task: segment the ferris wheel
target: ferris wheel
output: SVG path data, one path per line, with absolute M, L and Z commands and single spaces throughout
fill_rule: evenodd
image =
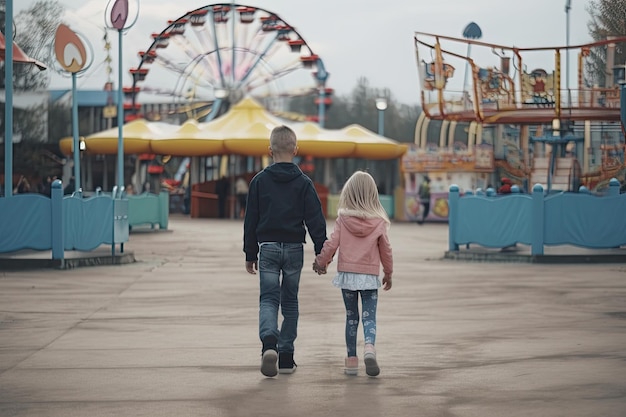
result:
M 139 52 L 139 65 L 130 70 L 132 77 L 132 87 L 125 88 L 127 121 L 141 116 L 142 103 L 170 98 L 177 112 L 184 114 L 184 118 L 192 118 L 200 121 L 209 120 L 227 111 L 229 107 L 246 96 L 255 97 L 271 111 L 284 111 L 286 102 L 293 96 L 316 94 L 315 103 L 321 107 L 329 106 L 331 89 L 325 88 L 328 75 L 322 61 L 296 29 L 275 13 L 261 8 L 231 3 L 220 3 L 205 6 L 168 21 L 162 32 L 152 33 L 152 42 L 147 50 Z

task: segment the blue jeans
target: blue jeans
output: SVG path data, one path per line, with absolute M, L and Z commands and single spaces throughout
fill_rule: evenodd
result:
M 277 243 L 261 243 L 259 252 L 260 298 L 259 321 L 259 336 L 261 340 L 269 336 L 275 337 L 278 341 L 278 352 L 294 353 L 294 342 L 297 336 L 297 327 L 299 314 L 298 299 L 299 282 L 303 265 L 303 243 Z M 278 324 L 278 314 L 279 306 L 283 317 L 283 320 L 279 331 Z
M 378 290 L 364 290 L 354 291 L 342 289 L 342 294 L 346 310 L 346 316 L 345 337 L 348 356 L 357 356 L 357 334 L 360 318 L 358 304 L 359 295 L 360 293 L 362 304 L 362 316 L 365 344 L 375 344 L 376 334 L 376 318 Z

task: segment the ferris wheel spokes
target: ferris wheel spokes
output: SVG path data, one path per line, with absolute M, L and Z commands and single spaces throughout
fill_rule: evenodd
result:
M 133 69 L 133 98 L 142 91 L 154 91 L 150 84 L 157 85 L 160 91 L 166 91 L 163 86 L 168 84 L 173 87 L 172 96 L 177 102 L 221 102 L 226 107 L 248 94 L 255 97 L 270 94 L 282 97 L 284 102 L 291 95 L 288 90 L 314 91 L 324 87 L 327 76 L 320 59 L 311 49 L 295 28 L 284 21 L 275 13 L 260 8 L 230 3 L 222 3 L 205 6 L 185 14 L 177 19 L 168 21 L 167 27 L 160 33 L 153 36 L 153 42 L 148 50 L 140 53 L 141 60 L 138 68 Z M 317 70 L 312 73 L 316 82 L 306 73 Z

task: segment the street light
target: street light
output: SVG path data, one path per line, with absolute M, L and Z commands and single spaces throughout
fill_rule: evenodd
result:
M 470 22 L 464 29 L 463 33 L 463 37 L 467 39 L 471 39 L 476 40 L 482 38 L 482 31 L 478 24 L 474 22 Z M 464 101 L 466 96 L 467 76 L 468 74 L 469 60 L 466 59 L 465 67 L 465 71 L 463 85 L 463 89 Z M 468 42 L 467 47 L 466 57 L 469 59 L 470 55 L 471 47 L 471 43 Z
M 387 108 L 388 107 L 388 103 L 386 98 L 377 98 L 376 101 L 376 107 L 379 111 L 378 132 L 379 135 L 384 136 L 384 112 Z
M 80 144 L 78 120 L 77 76 L 85 73 L 93 61 L 93 53 L 90 54 L 91 59 L 88 58 L 88 53 L 87 48 L 88 42 L 85 37 L 73 31 L 66 24 L 60 24 L 57 28 L 54 41 L 54 50 L 58 63 L 60 66 L 59 71 L 70 73 L 72 80 L 72 118 L 74 174 L 75 181 L 74 192 L 82 192 L 81 181 L 81 171 Z
M 4 182 L 4 197 L 12 197 L 13 183 L 13 119 L 13 63 L 35 64 L 39 70 L 45 70 L 46 66 L 38 61 L 27 56 L 13 41 L 15 32 L 15 28 L 13 18 L 13 0 L 5 0 L 5 6 L 4 19 L 5 29 L 4 34 L 0 33 L 5 45 L 3 53 L 4 67 L 5 93 L 5 112 L 4 119 L 5 123 L 4 134 L 4 148 L 5 152 L 4 159 L 5 163 L 4 168 L 5 173 Z
M 566 86 L 568 97 L 567 105 L 571 108 L 571 96 L 569 80 L 570 76 L 569 72 L 569 56 L 570 34 L 570 24 L 569 13 L 571 9 L 571 0 L 566 0 L 565 8 L 566 18 Z
M 136 23 L 139 13 L 139 0 L 135 0 L 135 17 L 134 21 L 128 22 L 129 12 L 129 5 L 128 0 L 109 0 L 105 14 L 105 20 L 107 28 L 118 31 L 118 80 L 117 103 L 118 141 L 117 168 L 117 183 L 120 190 L 124 187 L 124 147 L 123 130 L 124 120 L 123 97 L 123 65 L 122 61 L 123 51 L 123 34 Z
M 317 86 L 319 95 L 318 112 L 318 124 L 322 129 L 325 125 L 325 121 L 326 117 L 325 113 L 326 109 L 326 82 L 330 74 L 326 70 L 322 60 L 318 58 L 316 62 L 317 70 L 313 74 L 317 82 Z

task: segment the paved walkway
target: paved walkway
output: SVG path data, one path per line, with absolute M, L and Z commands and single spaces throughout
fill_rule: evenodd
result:
M 258 281 L 244 270 L 240 221 L 192 219 L 172 216 L 168 232 L 133 233 L 126 248 L 134 253 L 137 263 L 72 269 L 0 272 L 0 416 L 66 417 L 71 416 L 208 416 L 212 417 L 283 416 L 414 416 L 475 417 L 530 416 L 626 416 L 626 264 L 564 265 L 459 262 L 442 259 L 448 243 L 446 225 L 393 224 L 391 235 L 395 259 L 394 289 L 380 294 L 377 344 L 381 375 L 377 379 L 365 377 L 362 363 L 359 377 L 343 376 L 343 307 L 339 291 L 330 285 L 331 274 L 319 277 L 307 268 L 312 262 L 312 245 L 308 243 L 301 286 L 301 318 L 295 356 L 299 366 L 296 374 L 265 378 L 259 373 L 260 345 L 257 337 Z

